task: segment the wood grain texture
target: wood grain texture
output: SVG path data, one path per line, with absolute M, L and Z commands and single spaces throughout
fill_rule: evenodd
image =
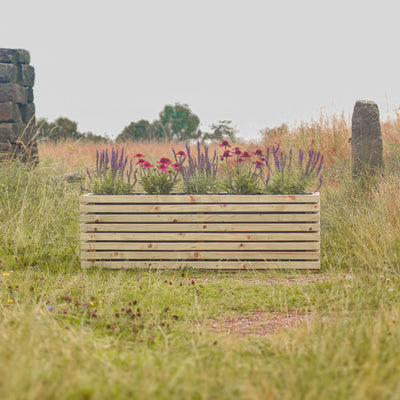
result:
M 314 194 L 298 195 L 149 195 L 145 194 L 129 195 L 98 195 L 88 194 L 80 196 L 80 203 L 126 203 L 130 204 L 137 203 L 147 204 L 158 203 L 180 203 L 184 204 L 203 203 L 278 203 L 314 203 L 319 202 L 319 193 L 312 193 Z
M 154 261 L 150 262 L 136 261 L 85 261 L 80 262 L 83 268 L 100 267 L 114 269 L 176 269 L 189 268 L 209 270 L 263 270 L 286 269 L 296 269 L 301 270 L 320 269 L 320 263 L 316 261 L 286 262 L 257 262 L 235 261 L 220 262 L 194 261 L 183 261 L 179 262 L 175 261 Z
M 211 269 L 318 269 L 320 265 L 320 207 L 319 194 L 311 195 L 285 196 L 256 195 L 252 196 L 217 195 L 191 196 L 180 195 L 158 196 L 141 195 L 123 196 L 105 196 L 85 195 L 80 197 L 81 258 L 83 267 L 128 268 L 181 268 L 185 267 Z

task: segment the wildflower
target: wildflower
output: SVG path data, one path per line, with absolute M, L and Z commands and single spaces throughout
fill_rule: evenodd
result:
M 47 307 L 48 311 L 52 311 L 54 309 L 54 305 L 50 305 Z
M 89 302 L 90 306 L 94 306 L 94 303 L 91 301 Z
M 5 272 L 3 272 L 3 276 L 6 277 L 10 276 L 9 275 L 9 273 Z
M 163 157 L 160 159 L 161 160 L 156 162 L 161 165 L 162 164 L 169 165 L 171 164 L 171 160 L 167 158 Z
M 168 172 L 169 170 L 168 166 L 165 164 L 160 164 L 158 167 L 159 170 L 164 172 Z
M 229 150 L 225 150 L 222 156 L 224 158 L 232 157 L 232 155 L 231 155 Z
M 248 152 L 246 151 L 242 153 L 242 157 L 247 158 L 251 157 L 251 154 Z
M 144 158 L 145 156 L 140 153 L 139 153 L 135 155 L 134 158 Z
M 12 304 L 14 301 L 11 299 L 9 299 L 8 302 L 10 304 Z
M 259 160 L 258 159 L 255 163 L 256 167 L 262 167 L 264 165 L 263 162 L 262 162 Z
M 261 156 L 263 153 L 261 149 L 258 149 L 254 152 L 253 153 L 254 155 Z
M 144 164 L 142 165 L 143 169 L 146 169 L 154 167 L 155 166 L 150 163 L 146 161 L 147 162 L 142 163 Z
M 145 161 L 147 160 L 145 160 L 141 158 L 141 159 L 138 160 L 136 164 L 137 165 L 141 165 L 147 162 Z
M 231 145 L 229 145 L 229 142 L 225 140 L 226 141 L 224 141 L 218 146 L 221 147 L 226 147 L 224 148 L 228 147 L 231 147 Z
M 176 154 L 179 156 L 186 157 L 186 153 L 184 151 L 180 151 Z
M 90 303 L 88 302 L 84 302 L 83 305 L 85 307 L 89 307 Z
M 171 167 L 176 171 L 179 171 L 182 167 L 180 164 L 176 163 L 174 165 L 173 163 Z
M 236 147 L 233 151 L 233 153 L 237 155 L 241 155 L 242 153 L 240 149 L 241 148 Z
M 63 309 L 63 314 L 67 314 L 67 310 L 65 309 Z
M 390 283 L 390 279 L 388 279 L 390 278 L 386 279 L 386 283 L 389 284 Z

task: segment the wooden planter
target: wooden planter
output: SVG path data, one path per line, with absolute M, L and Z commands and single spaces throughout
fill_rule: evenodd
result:
M 80 197 L 81 245 L 81 267 L 97 266 L 111 268 L 174 268 L 189 267 L 207 269 L 320 269 L 320 194 L 316 193 L 308 195 L 115 195 L 84 195 Z

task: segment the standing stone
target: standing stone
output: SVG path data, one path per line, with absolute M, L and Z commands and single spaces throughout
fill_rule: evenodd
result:
M 382 169 L 384 164 L 383 159 L 383 151 L 381 127 L 379 117 L 379 110 L 377 104 L 371 101 L 357 101 L 354 107 L 352 119 L 352 136 L 351 140 L 353 153 L 353 177 L 362 177 L 366 175 L 374 175 Z
M 30 61 L 30 56 L 28 51 L 21 49 L 2 49 L 0 51 L 0 161 L 3 156 L 10 157 L 17 157 L 23 161 L 37 160 L 37 145 L 35 133 L 35 106 L 33 102 L 33 88 L 35 77 L 34 68 L 29 65 Z

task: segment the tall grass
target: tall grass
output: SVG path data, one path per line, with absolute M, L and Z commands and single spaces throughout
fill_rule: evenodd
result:
M 11 399 L 303 399 L 398 399 L 400 395 L 400 281 L 398 277 L 400 261 L 400 156 L 398 144 L 399 116 L 383 125 L 386 168 L 382 175 L 373 181 L 359 185 L 352 181 L 348 123 L 342 118 L 304 124 L 295 131 L 250 144 L 254 148 L 281 143 L 283 147 L 314 147 L 328 155 L 322 192 L 321 231 L 322 270 L 320 276 L 311 276 L 304 272 L 271 271 L 265 272 L 250 271 L 233 274 L 204 273 L 199 271 L 131 271 L 81 270 L 77 261 L 79 246 L 78 208 L 79 184 L 67 182 L 56 176 L 84 167 L 94 161 L 95 148 L 85 144 L 42 144 L 39 149 L 42 162 L 37 168 L 17 163 L 0 166 L 0 360 L 0 399 Z M 251 321 L 255 312 L 265 316 L 256 327 L 261 328 L 274 316 L 285 318 L 297 313 L 304 321 L 300 325 L 259 336 Z M 170 144 L 145 144 L 128 150 L 160 157 L 170 151 Z M 251 334 L 242 335 L 234 326 L 239 319 Z M 68 149 L 64 157 L 56 160 L 49 153 L 61 154 Z M 217 321 L 228 321 L 219 328 L 213 327 Z

